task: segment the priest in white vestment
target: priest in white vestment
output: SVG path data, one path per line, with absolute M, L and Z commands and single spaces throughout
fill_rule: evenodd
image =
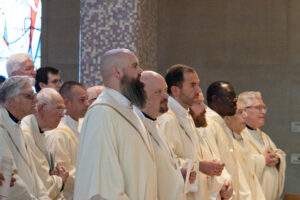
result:
M 62 98 L 57 91 L 51 88 L 43 88 L 37 95 L 37 112 L 32 115 L 27 116 L 22 120 L 21 125 L 22 130 L 24 135 L 25 141 L 28 146 L 28 148 L 31 152 L 33 160 L 37 169 L 37 172 L 44 184 L 48 192 L 51 199 L 64 199 L 62 193 L 64 184 L 68 177 L 68 173 L 63 167 L 59 166 L 54 166 L 54 162 L 53 157 L 47 149 L 46 146 L 44 131 L 49 130 L 56 128 L 60 121 L 63 115 L 64 108 L 65 108 L 63 99 Z
M 215 135 L 215 139 L 218 146 L 222 161 L 224 162 L 227 169 L 232 178 L 234 192 L 233 199 L 242 200 L 249 200 L 260 199 L 256 197 L 261 197 L 264 199 L 260 193 L 254 194 L 251 192 L 256 190 L 253 186 L 253 184 L 249 185 L 249 181 L 254 179 L 247 180 L 248 175 L 251 174 L 252 177 L 254 169 L 249 165 L 249 166 L 242 162 L 245 154 L 243 153 L 244 149 L 244 141 L 241 135 L 236 133 L 228 127 L 224 119 L 226 117 L 234 116 L 236 112 L 237 105 L 236 104 L 237 100 L 235 92 L 233 87 L 230 83 L 223 81 L 218 81 L 213 83 L 208 87 L 207 92 L 207 102 L 210 108 L 208 108 L 207 117 L 209 119 L 208 124 L 209 124 L 218 130 Z M 257 189 L 258 192 L 262 189 Z M 250 157 L 252 155 L 246 154 Z M 245 152 L 249 153 L 248 151 Z
M 68 81 L 63 84 L 59 91 L 62 96 L 63 97 L 66 109 L 66 113 L 60 122 L 57 128 L 46 132 L 47 148 L 52 154 L 54 156 L 55 164 L 59 164 L 65 167 L 68 172 L 69 170 L 69 177 L 65 184 L 64 189 L 64 197 L 69 200 L 73 199 L 74 187 L 74 183 L 76 168 L 76 162 L 78 150 L 79 140 L 79 132 L 78 128 L 79 124 L 79 119 L 85 116 L 85 114 L 89 105 L 88 103 L 87 96 L 86 88 L 81 84 L 77 82 L 73 81 Z
M 16 185 L 10 188 L 10 191 L 8 199 L 21 200 L 37 199 L 42 200 L 50 199 L 45 187 L 37 173 L 32 157 L 23 136 L 20 126 L 20 120 L 24 117 L 35 112 L 36 97 L 32 90 L 32 81 L 27 77 L 16 76 L 10 78 L 3 83 L 0 88 L 0 145 L 1 149 L 0 153 L 0 157 L 6 156 L 13 160 L 13 169 L 16 174 Z
M 193 120 L 189 112 L 189 107 L 201 97 L 202 93 L 199 85 L 200 81 L 195 70 L 185 65 L 173 65 L 168 71 L 165 77 L 168 87 L 168 93 L 171 95 L 168 99 L 168 103 L 169 111 L 161 116 L 159 118 L 159 122 L 170 146 L 181 163 L 182 164 L 187 160 L 192 160 L 195 164 L 195 168 L 198 174 L 196 183 L 198 189 L 189 192 L 187 199 L 197 199 L 201 198 L 201 187 L 199 190 L 199 185 L 202 181 L 206 181 L 204 176 L 201 173 L 219 176 L 222 172 L 224 166 L 222 162 L 211 160 L 205 161 L 201 159 L 200 154 L 201 148 L 197 136 L 197 131 Z
M 208 125 L 205 115 L 206 111 L 205 110 L 205 106 L 203 99 L 193 104 L 190 108 L 190 113 L 193 118 L 195 125 L 197 128 L 197 134 L 199 141 L 201 147 L 200 156 L 202 160 L 221 160 L 221 159 L 218 147 L 216 143 L 215 138 L 216 131 L 220 131 L 217 128 L 216 130 L 214 125 L 213 127 L 210 122 Z M 210 176 L 205 174 L 201 174 L 206 178 L 207 181 L 202 181 L 200 184 L 201 195 L 202 199 L 230 199 L 233 191 L 232 186 L 231 177 L 227 171 L 225 166 L 220 176 Z
M 257 176 L 260 182 L 264 193 L 267 200 L 275 200 L 279 199 L 283 191 L 284 186 L 286 163 L 285 159 L 286 155 L 281 149 L 278 149 L 269 136 L 261 130 L 265 122 L 266 106 L 263 101 L 262 96 L 260 92 L 248 91 L 240 94 L 238 98 L 238 104 L 245 110 L 247 114 L 246 121 L 247 127 L 244 136 L 249 142 L 252 153 L 256 155 L 254 159 L 261 161 L 255 167 Z
M 74 197 L 75 200 L 102 200 L 107 199 L 111 200 L 115 199 L 122 200 L 157 200 L 157 173 L 154 150 L 150 137 L 141 120 L 133 110 L 132 103 L 139 107 L 143 107 L 146 99 L 144 89 L 144 84 L 140 82 L 139 78 L 142 70 L 139 66 L 138 60 L 134 53 L 126 49 L 114 49 L 105 53 L 101 60 L 101 72 L 105 89 L 97 99 L 90 107 L 86 115 L 81 129 L 79 150 L 76 168 L 75 190 Z
M 181 169 L 174 154 L 171 149 L 167 144 L 166 139 L 159 126 L 157 119 L 157 117 L 164 113 L 168 111 L 168 101 L 167 86 L 165 81 L 163 77 L 159 74 L 155 72 L 151 71 L 143 71 L 141 77 L 141 81 L 145 84 L 144 88 L 147 96 L 145 107 L 141 110 L 135 106 L 134 109 L 135 111 L 141 119 L 146 129 L 150 135 L 151 140 L 154 148 L 157 168 L 157 180 L 158 196 L 158 200 L 185 200 L 186 196 L 184 190 L 184 179 L 182 174 Z M 194 178 L 197 173 L 194 172 Z
M 256 200 L 264 200 L 265 198 L 264 194 L 261 187 L 258 179 L 255 173 L 255 167 L 257 160 L 253 159 L 253 155 L 249 147 L 248 141 L 244 139 L 245 121 L 246 115 L 247 115 L 244 109 L 240 109 L 238 104 L 238 108 L 234 116 L 226 116 L 224 119 L 231 132 L 233 140 L 233 147 L 235 150 L 235 157 L 238 162 L 243 170 L 243 174 L 251 192 L 251 199 Z M 240 179 L 243 176 L 239 176 Z

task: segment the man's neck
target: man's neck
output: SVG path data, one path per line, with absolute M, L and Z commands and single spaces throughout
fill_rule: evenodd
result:
M 221 113 L 217 107 L 218 106 L 216 106 L 212 104 L 213 105 L 209 105 L 209 108 L 216 112 L 217 114 L 221 116 L 221 118 L 225 119 L 223 118 L 227 116 L 225 116 Z
M 69 116 L 74 120 L 78 122 L 79 121 L 79 117 L 74 116 L 74 115 L 67 111 L 66 114 L 67 115 Z
M 42 118 L 37 112 L 36 114 L 34 114 L 36 118 L 38 126 L 39 129 L 42 134 L 43 132 L 44 131 L 48 129 L 47 125 Z
M 173 97 L 181 106 L 187 110 L 189 107 L 189 105 L 185 104 L 181 99 L 177 97 Z

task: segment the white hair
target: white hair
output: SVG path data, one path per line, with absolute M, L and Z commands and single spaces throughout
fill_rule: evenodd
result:
M 31 60 L 31 58 L 28 54 L 24 53 L 16 53 L 18 54 L 14 54 L 9 57 L 6 63 L 6 67 L 7 73 L 9 77 L 13 75 L 13 73 L 20 69 L 23 65 L 25 61 L 30 60 Z
M 262 99 L 262 96 L 260 92 L 256 91 L 245 91 L 247 92 L 243 92 L 239 94 L 237 102 L 237 107 L 243 109 L 247 107 L 252 105 L 255 100 Z
M 118 48 L 120 49 L 113 49 L 106 52 L 105 53 L 102 58 L 101 60 L 100 67 L 100 72 L 103 78 L 104 79 L 110 76 L 111 71 L 112 67 L 117 67 L 119 68 L 126 67 L 126 61 L 127 61 L 124 56 L 129 55 L 127 54 L 135 55 L 133 52 L 128 49 L 122 48 Z
M 32 87 L 34 84 L 34 79 L 30 77 L 26 76 L 13 76 L 4 81 L 0 86 L 0 105 L 4 105 L 7 101 L 9 99 L 16 96 L 27 86 L 28 86 Z
M 37 95 L 37 106 L 41 105 L 45 105 L 54 104 L 58 98 L 62 98 L 61 96 L 55 89 L 51 88 L 43 88 Z

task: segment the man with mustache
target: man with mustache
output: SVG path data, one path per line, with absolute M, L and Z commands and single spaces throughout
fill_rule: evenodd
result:
M 45 186 L 48 191 L 50 199 L 54 199 L 61 198 L 60 194 L 63 188 L 63 185 L 67 179 L 69 174 L 63 167 L 58 165 L 54 166 L 53 157 L 47 149 L 46 144 L 45 131 L 55 129 L 58 125 L 63 115 L 65 107 L 63 99 L 57 91 L 51 88 L 43 88 L 37 95 L 37 112 L 31 115 L 26 116 L 21 122 L 21 126 L 27 146 L 30 150 L 32 154 L 32 158 L 37 169 L 38 174 Z
M 69 171 L 69 177 L 65 184 L 63 191 L 64 191 L 64 197 L 67 199 L 72 199 L 74 191 L 74 182 L 76 169 L 76 165 L 77 155 L 79 143 L 79 119 L 84 117 L 85 114 L 89 105 L 88 100 L 87 94 L 85 86 L 78 82 L 74 81 L 68 81 L 63 84 L 59 91 L 64 100 L 65 107 L 66 112 L 60 122 L 57 128 L 46 132 L 47 149 L 49 150 L 54 157 L 54 161 L 55 165 L 59 163 Z
M 133 105 L 142 108 L 145 106 L 146 96 L 144 90 L 144 85 L 140 80 L 142 69 L 140 68 L 138 59 L 134 53 L 127 49 L 113 49 L 105 53 L 102 58 L 100 71 L 103 78 L 103 83 L 105 87 L 101 94 L 89 109 L 84 119 L 81 131 L 80 144 L 77 163 L 77 167 L 74 200 L 100 200 L 104 199 L 141 200 L 153 200 L 157 199 L 157 176 L 154 151 L 150 137 L 137 113 L 133 111 Z
M 205 161 L 201 159 L 201 148 L 198 141 L 196 128 L 192 118 L 189 112 L 189 107 L 200 98 L 202 92 L 199 85 L 200 83 L 199 77 L 194 69 L 185 65 L 178 64 L 169 68 L 165 77 L 168 88 L 168 92 L 170 96 L 168 99 L 168 107 L 170 108 L 168 112 L 161 116 L 159 120 L 163 131 L 166 136 L 168 142 L 174 152 L 179 159 L 182 166 L 188 161 L 192 161 L 196 171 L 211 175 L 211 176 L 220 175 L 224 167 L 223 163 L 216 161 Z M 188 194 L 188 199 L 197 199 L 201 198 L 199 189 L 191 189 Z M 197 184 L 203 180 L 199 179 L 194 183 Z
M 260 161 L 256 166 L 256 174 L 259 179 L 264 193 L 267 200 L 275 200 L 279 199 L 282 193 L 284 186 L 285 173 L 286 163 L 285 159 L 286 155 L 282 150 L 278 149 L 268 135 L 261 130 L 265 123 L 266 106 L 263 100 L 260 92 L 251 91 L 247 91 L 240 94 L 238 98 L 238 104 L 247 112 L 246 123 L 247 127 L 244 134 L 245 138 L 249 141 L 250 145 L 251 152 L 255 154 L 255 160 Z
M 251 171 L 252 168 L 238 161 L 242 160 L 244 154 L 240 153 L 240 148 L 236 148 L 235 142 L 237 138 L 242 138 L 234 134 L 233 128 L 237 132 L 244 128 L 242 123 L 227 123 L 224 119 L 235 115 L 237 106 L 236 103 L 237 101 L 236 94 L 233 87 L 229 82 L 221 81 L 216 81 L 209 86 L 207 90 L 207 101 L 209 108 L 207 108 L 207 114 L 208 122 L 219 131 L 215 131 L 214 137 L 219 149 L 221 159 L 225 164 L 228 171 L 232 178 L 233 188 L 234 192 L 233 199 L 240 200 L 254 200 L 256 193 L 253 193 L 254 186 L 248 184 L 247 176 L 247 172 Z M 236 126 L 235 128 L 229 126 Z M 262 200 L 265 198 L 263 196 Z
M 190 113 L 193 118 L 195 125 L 197 128 L 197 134 L 201 148 L 201 154 L 200 156 L 202 160 L 214 160 L 219 161 L 221 160 L 219 150 L 215 140 L 213 136 L 218 129 L 211 125 L 211 122 L 208 126 L 206 119 L 205 112 L 206 114 L 205 107 L 206 107 L 203 102 L 204 98 L 201 94 L 201 98 L 190 107 Z M 201 192 L 200 192 L 202 199 L 230 199 L 233 192 L 231 180 L 231 177 L 227 171 L 225 166 L 220 176 L 211 176 L 203 174 L 200 174 L 200 176 L 205 176 L 200 183 L 200 188 Z

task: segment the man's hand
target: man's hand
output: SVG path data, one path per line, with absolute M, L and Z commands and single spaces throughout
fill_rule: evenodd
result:
M 199 171 L 200 171 L 205 174 L 209 176 L 220 176 L 224 168 L 225 164 L 217 160 L 213 160 L 211 161 L 200 161 L 199 166 Z
M 65 183 L 68 177 L 69 177 L 69 173 L 65 168 L 65 167 L 60 164 L 57 164 L 57 165 L 54 170 L 49 173 L 50 175 L 54 175 L 58 176 L 62 178 L 63 183 Z
M 220 195 L 222 200 L 226 200 L 231 198 L 233 193 L 232 183 L 230 181 L 226 181 L 223 185 L 220 191 Z
M 265 152 L 265 161 L 267 166 L 272 167 L 276 165 L 279 161 L 279 158 L 277 154 L 272 151 L 268 149 Z
M 197 175 L 196 171 L 193 169 L 192 169 L 191 173 L 190 171 L 189 182 L 190 184 L 194 183 L 196 179 Z M 186 178 L 186 174 L 187 172 L 186 168 L 181 168 L 181 173 L 185 181 Z

